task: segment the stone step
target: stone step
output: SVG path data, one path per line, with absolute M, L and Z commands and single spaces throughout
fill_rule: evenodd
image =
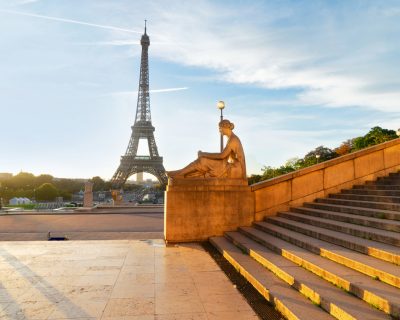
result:
M 400 190 L 400 183 L 397 185 L 374 185 L 370 184 L 360 185 L 355 185 L 354 184 L 353 189 L 359 189 L 378 190 Z
M 292 213 L 292 218 L 280 217 L 272 217 L 265 220 L 281 227 L 289 229 L 308 236 L 344 247 L 348 249 L 362 253 L 381 260 L 400 265 L 400 250 L 398 247 L 378 242 L 360 238 L 349 234 L 344 234 L 340 232 L 326 229 L 322 227 L 312 225 L 313 221 L 312 217 L 306 222 L 299 222 L 292 219 L 294 214 L 300 217 L 308 218 L 301 214 Z M 337 224 L 345 224 L 340 222 Z
M 400 179 L 399 175 L 395 174 L 390 174 L 387 176 L 379 177 L 375 180 L 380 181 L 387 181 L 396 180 L 400 181 Z
M 327 282 L 321 278 L 288 260 L 271 250 L 238 232 L 227 232 L 225 235 L 229 240 L 278 277 L 301 293 L 307 298 L 337 319 L 390 319 L 390 317 L 368 305 L 356 297 L 349 295 L 344 291 Z
M 334 319 L 333 317 L 313 303 L 287 284 L 276 277 L 273 273 L 268 271 L 262 266 L 235 246 L 224 237 L 213 237 L 209 240 L 233 266 L 248 280 L 265 299 L 275 306 L 277 310 L 283 314 L 287 319 L 306 320 L 313 319 L 330 320 Z
M 329 197 L 332 198 L 341 199 L 354 200 L 369 201 L 374 202 L 395 203 L 400 204 L 400 197 L 392 196 L 384 196 L 370 195 L 350 194 L 344 194 L 338 193 L 340 194 L 330 194 Z
M 352 243 L 348 244 L 340 244 L 344 241 L 349 241 L 355 243 L 368 244 L 380 247 L 385 247 L 396 255 L 396 261 L 400 262 L 400 239 L 400 235 L 398 232 L 386 231 L 371 227 L 356 225 L 351 223 L 335 221 L 325 218 L 310 216 L 305 214 L 290 212 L 278 212 L 277 216 L 290 220 L 306 224 L 305 229 L 308 226 L 312 226 L 319 227 L 321 230 L 314 228 L 313 231 L 318 232 L 322 240 L 333 242 L 346 247 L 351 246 L 353 246 Z M 367 254 L 371 249 L 366 245 L 366 250 L 360 252 Z M 343 233 L 351 236 L 346 238 L 346 240 L 343 239 Z M 334 231 L 328 233 L 326 229 L 332 230 Z M 333 238 L 337 235 L 337 239 Z M 349 249 L 355 250 L 353 247 Z M 311 231 L 309 235 L 313 234 Z M 376 242 L 381 242 L 382 244 L 378 243 Z
M 387 313 L 395 316 L 400 314 L 400 290 L 383 282 L 377 281 L 368 276 L 309 251 L 269 234 L 252 227 L 242 227 L 238 229 L 243 234 L 298 265 L 340 288 L 356 296 L 370 304 Z
M 384 180 L 366 181 L 366 184 L 369 185 L 399 185 L 400 183 L 399 179 L 386 179 Z
M 390 172 L 388 176 L 391 177 L 395 177 L 400 178 L 400 171 L 396 172 L 392 172 L 391 174 Z
M 387 190 L 371 189 L 373 190 L 367 189 L 343 189 L 342 192 L 342 194 L 351 194 L 368 195 L 385 196 L 389 196 L 400 197 L 400 190 Z
M 359 253 L 346 248 L 311 237 L 294 231 L 290 231 L 286 228 L 265 221 L 254 223 L 254 227 L 301 247 L 341 264 L 365 274 L 373 278 L 394 286 L 400 288 L 400 268 L 397 266 L 388 262 L 376 259 L 376 258 Z M 283 219 L 277 217 L 274 219 Z
M 363 207 L 376 209 L 383 210 L 395 211 L 400 212 L 400 205 L 395 203 L 374 202 L 370 201 L 352 200 L 345 199 L 331 198 L 318 198 L 314 200 L 319 203 L 327 203 L 341 205 L 359 207 Z
M 378 218 L 381 219 L 396 220 L 400 220 L 400 212 L 387 210 L 372 209 L 368 208 L 348 206 L 344 205 L 340 205 L 328 203 L 307 202 L 303 204 L 304 207 L 324 210 L 328 211 L 333 211 L 342 213 L 346 213 L 365 216 Z
M 389 231 L 400 232 L 400 221 L 397 221 L 379 218 L 372 217 L 368 217 L 364 215 L 360 215 L 349 213 L 344 213 L 328 210 L 330 209 L 318 209 L 307 207 L 291 207 L 289 211 L 313 216 L 338 221 L 371 227 Z M 399 218 L 400 220 L 400 213 Z

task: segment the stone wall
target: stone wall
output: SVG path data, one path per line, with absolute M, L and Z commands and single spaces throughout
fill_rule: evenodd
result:
M 400 170 L 400 138 L 325 162 L 272 179 L 253 184 L 251 188 L 255 195 L 255 221 L 263 220 L 264 216 L 275 215 L 277 211 L 286 210 L 291 206 L 300 206 L 305 202 L 313 201 L 315 198 L 328 196 L 331 193 L 336 193 L 345 188 L 350 188 L 356 184 L 361 184 L 368 180 L 373 180 L 377 178 Z
M 254 194 L 251 189 L 247 184 L 247 180 L 233 179 L 212 179 L 185 179 L 174 181 L 170 180 L 165 194 L 164 229 L 165 240 L 170 243 L 179 242 L 204 241 L 213 236 L 220 236 L 227 231 L 234 231 L 240 226 L 250 226 L 254 220 Z

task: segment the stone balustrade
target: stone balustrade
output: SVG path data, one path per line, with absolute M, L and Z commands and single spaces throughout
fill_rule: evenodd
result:
M 309 202 L 332 193 L 336 193 L 345 188 L 351 188 L 353 185 L 360 184 L 368 180 L 373 180 L 381 176 L 387 175 L 392 172 L 396 172 L 400 170 L 400 139 L 396 139 L 337 158 L 306 168 L 287 174 L 251 185 L 251 189 L 255 196 L 255 220 L 260 221 L 266 216 L 274 215 L 279 211 L 285 211 L 291 206 L 300 206 L 305 202 Z

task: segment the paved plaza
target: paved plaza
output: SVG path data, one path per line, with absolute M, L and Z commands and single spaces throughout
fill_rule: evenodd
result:
M 134 212 L 130 209 L 125 213 L 119 213 L 115 214 L 101 212 L 96 214 L 92 213 L 74 213 L 56 214 L 52 213 L 44 214 L 39 212 L 31 214 L 4 214 L 0 215 L 0 241 L 5 240 L 47 240 L 47 234 L 49 231 L 56 235 L 65 235 L 71 240 L 102 240 L 133 239 L 159 239 L 163 238 L 163 212 L 158 212 L 154 209 L 146 209 L 141 209 L 142 212 Z
M 246 301 L 228 279 L 211 257 L 197 244 L 186 244 L 166 247 L 162 240 L 99 240 L 95 241 L 74 241 L 54 242 L 38 241 L 0 242 L 0 319 L 14 320 L 35 319 L 126 320 L 222 320 L 226 319 L 245 320 L 258 319 Z

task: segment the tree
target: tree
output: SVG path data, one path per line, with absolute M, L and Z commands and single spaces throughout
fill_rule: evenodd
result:
M 338 156 L 342 156 L 350 153 L 353 147 L 353 140 L 355 139 L 350 139 L 345 141 L 340 145 L 340 146 L 334 149 L 334 150 Z
M 25 172 L 20 172 L 9 180 L 8 179 L 7 183 L 10 188 L 17 189 L 25 189 L 33 187 L 33 186 L 35 182 L 35 177 L 33 174 Z
M 57 197 L 59 193 L 57 189 L 53 184 L 49 183 L 44 183 L 36 189 L 36 199 L 40 201 L 52 201 Z
M 269 166 L 264 166 L 262 170 L 263 171 L 262 178 L 261 180 L 265 180 L 269 179 L 285 174 L 289 173 L 296 170 L 295 168 L 290 165 L 283 165 L 278 168 L 276 168 Z
M 105 189 L 105 184 L 106 184 L 104 180 L 101 177 L 97 176 L 96 176 L 89 180 L 89 181 L 93 183 L 93 191 L 104 191 Z
M 256 174 L 252 174 L 249 178 L 248 176 L 248 183 L 251 184 L 249 185 L 254 184 L 263 180 L 261 175 Z
M 293 170 L 291 171 L 297 170 L 301 168 L 302 159 L 301 159 L 297 157 L 293 157 L 293 158 L 288 159 L 285 164 L 285 167 L 288 168 L 293 168 Z
M 67 179 L 63 178 L 62 179 L 58 179 L 53 181 L 52 184 L 58 189 L 71 194 L 80 191 L 82 187 L 82 180 Z
M 309 152 L 302 159 L 296 158 L 289 159 L 285 164 L 277 168 L 269 166 L 264 166 L 262 169 L 263 172 L 261 176 L 257 175 L 253 175 L 248 178 L 250 184 L 276 177 L 290 172 L 296 170 L 308 167 L 317 163 L 327 161 L 332 159 L 349 153 L 397 138 L 397 133 L 393 130 L 383 129 L 377 126 L 373 128 L 364 136 L 344 141 L 341 145 L 333 150 L 323 146 L 320 146 Z
M 328 148 L 323 146 L 320 146 L 306 154 L 303 160 L 302 168 L 310 166 L 320 162 L 327 161 L 337 157 L 337 154 L 332 150 Z M 318 154 L 319 158 L 316 158 Z
M 54 177 L 48 174 L 42 174 L 38 176 L 37 176 L 35 180 L 35 186 L 39 186 L 45 183 L 52 183 L 54 178 Z
M 356 151 L 359 150 L 378 144 L 397 138 L 397 136 L 396 131 L 387 129 L 384 129 L 378 126 L 371 128 L 371 130 L 364 136 L 355 138 L 353 142 L 353 146 L 352 151 Z

